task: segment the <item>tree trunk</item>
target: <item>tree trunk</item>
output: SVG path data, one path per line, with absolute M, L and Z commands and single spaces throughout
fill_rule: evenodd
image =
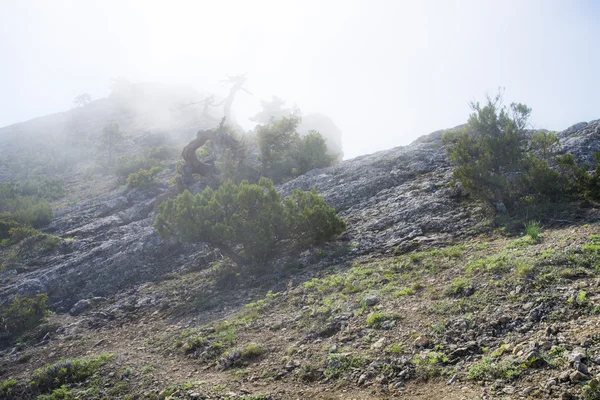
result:
M 212 244 L 220 250 L 234 262 L 240 266 L 247 264 L 247 260 L 235 252 L 235 251 L 225 244 L 221 243 L 214 243 Z

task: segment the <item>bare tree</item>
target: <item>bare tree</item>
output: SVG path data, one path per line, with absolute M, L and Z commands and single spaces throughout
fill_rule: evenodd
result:
M 242 74 L 244 75 L 231 76 L 221 82 L 232 84 L 229 94 L 225 101 L 224 110 L 224 116 L 228 119 L 226 120 L 232 121 L 231 114 L 231 108 L 237 92 L 241 90 L 251 95 L 253 95 L 252 93 L 243 87 L 247 80 L 246 74 Z

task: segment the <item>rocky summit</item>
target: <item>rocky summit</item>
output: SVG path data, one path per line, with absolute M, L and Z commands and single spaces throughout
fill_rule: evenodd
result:
M 534 398 L 596 398 L 600 363 L 600 233 L 595 205 L 579 203 L 543 223 L 539 240 L 501 229 L 480 203 L 469 200 L 452 178 L 453 169 L 439 130 L 408 145 L 352 159 L 324 169 L 316 169 L 276 186 L 283 197 L 298 189 L 315 189 L 347 224 L 347 231 L 335 241 L 299 253 L 280 256 L 272 273 L 243 275 L 224 269 L 224 255 L 206 243 L 180 244 L 160 237 L 153 226 L 159 204 L 181 191 L 176 183 L 181 145 L 198 131 L 215 125 L 214 121 L 184 108 L 175 125 L 151 110 L 157 103 L 128 107 L 121 97 L 96 101 L 85 107 L 0 129 L 0 156 L 6 161 L 0 169 L 0 182 L 15 181 L 14 165 L 31 165 L 30 177 L 56 167 L 67 195 L 50 201 L 55 216 L 41 231 L 57 239 L 55 245 L 41 248 L 31 239 L 0 249 L 0 298 L 3 304 L 46 293 L 49 312 L 42 324 L 0 350 L 1 395 L 5 398 L 28 398 L 22 382 L 30 382 L 51 398 L 120 399 L 333 399 L 400 398 L 421 399 Z M 129 136 L 121 152 L 134 157 L 156 143 L 170 145 L 177 150 L 165 159 L 153 185 L 134 190 L 118 178 L 95 169 L 95 136 L 110 122 L 117 122 Z M 573 154 L 580 163 L 594 164 L 594 152 L 600 151 L 600 120 L 575 125 L 559 133 L 560 152 Z M 160 95 L 165 107 L 189 102 L 196 94 L 185 91 Z M 201 179 L 187 188 L 196 194 L 212 183 Z M 149 88 L 141 87 L 126 96 L 142 99 Z M 58 398 L 60 389 L 72 396 Z M 69 166 L 56 165 L 68 158 Z

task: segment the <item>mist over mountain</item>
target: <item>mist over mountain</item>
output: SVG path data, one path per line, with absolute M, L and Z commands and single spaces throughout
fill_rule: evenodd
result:
M 592 400 L 600 398 L 600 165 L 599 72 L 600 2 L 555 0 L 367 1 L 224 0 L 219 2 L 119 0 L 97 2 L 24 0 L 0 6 L 0 352 L 0 400 L 123 400 L 445 399 L 541 399 Z
M 457 164 L 449 154 L 449 138 L 472 125 L 432 132 L 411 144 L 347 160 L 326 159 L 334 165 L 298 172 L 297 154 L 283 147 L 279 161 L 268 164 L 281 173 L 265 170 L 267 136 L 284 140 L 295 148 L 313 131 L 330 128 L 337 146 L 341 135 L 327 116 L 310 114 L 303 133 L 297 111 L 266 101 L 255 130 L 245 131 L 231 114 L 229 122 L 217 96 L 171 85 L 121 83 L 108 98 L 92 100 L 80 96 L 77 108 L 0 128 L 0 181 L 3 199 L 0 297 L 5 328 L 1 333 L 2 397 L 22 399 L 64 393 L 83 399 L 93 390 L 108 398 L 282 398 L 293 398 L 301 392 L 318 399 L 351 392 L 357 398 L 440 398 L 470 398 L 505 393 L 563 393 L 586 396 L 596 390 L 592 378 L 598 369 L 592 358 L 599 350 L 591 330 L 598 322 L 595 314 L 598 216 L 595 200 L 571 197 L 534 207 L 505 199 L 509 212 L 494 210 L 456 181 Z M 187 242 L 164 236 L 157 225 L 169 201 L 220 193 L 226 179 L 255 181 L 264 173 L 277 179 L 275 188 L 282 198 L 313 189 L 344 222 L 346 232 L 328 241 L 307 247 L 285 246 L 262 264 L 247 266 L 238 262 L 252 253 L 243 241 L 231 249 L 209 241 Z M 529 144 L 524 153 L 542 155 L 534 147 L 535 138 L 548 138 L 553 154 L 593 165 L 600 150 L 600 121 L 577 124 L 555 135 L 547 131 L 522 131 Z M 185 178 L 188 161 L 184 148 L 199 142 L 191 156 L 215 169 L 207 176 L 194 172 Z M 306 155 L 336 154 L 321 138 L 322 147 L 310 147 Z M 47 382 L 60 367 L 63 385 Z M 94 376 L 97 381 L 86 381 L 78 376 Z

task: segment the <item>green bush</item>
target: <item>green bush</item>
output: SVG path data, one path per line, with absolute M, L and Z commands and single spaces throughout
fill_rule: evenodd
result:
M 182 242 L 206 242 L 218 248 L 238 264 L 256 264 L 268 261 L 283 251 L 300 246 L 323 242 L 344 231 L 346 225 L 315 191 L 307 192 L 297 191 L 289 197 L 283 200 L 269 179 L 261 178 L 258 184 L 249 184 L 246 180 L 235 186 L 230 180 L 219 187 L 218 191 L 208 188 L 196 196 L 187 191 L 161 204 L 154 226 L 162 238 L 175 237 Z
M 249 162 L 250 156 L 250 144 L 245 140 L 237 136 L 234 131 L 229 130 L 225 133 L 234 140 L 238 145 L 234 148 L 228 147 L 220 150 L 216 157 L 215 165 L 219 173 L 218 179 L 220 183 L 224 183 L 229 180 L 237 184 L 245 179 L 255 183 L 259 178 L 261 173 Z
M 19 226 L 19 223 L 13 219 L 12 215 L 8 213 L 0 213 L 0 241 L 10 238 L 10 230 Z
M 534 150 L 539 156 L 542 160 L 550 161 L 559 149 L 560 146 L 558 133 L 554 132 L 542 131 L 536 131 L 532 133 L 530 141 L 532 150 Z
M 109 167 L 112 166 L 114 153 L 117 151 L 125 140 L 125 133 L 122 131 L 117 123 L 111 123 L 103 127 L 102 131 L 97 140 L 99 147 L 107 152 L 107 162 Z
M 263 354 L 266 350 L 261 346 L 257 344 L 253 343 L 249 343 L 249 344 L 245 346 L 241 352 L 242 359 L 247 360 L 255 358 Z
M 47 395 L 43 394 L 38 396 L 36 400 L 76 400 L 76 398 L 70 390 L 64 385 L 53 390 L 51 394 Z
M 524 132 L 531 109 L 522 104 L 511 104 L 510 110 L 503 106 L 501 97 L 499 93 L 494 99 L 488 96 L 485 106 L 481 107 L 479 103 L 470 103 L 474 112 L 470 115 L 466 128 L 445 134 L 442 139 L 447 146 L 449 158 L 456 166 L 453 175 L 473 197 L 489 202 L 494 206 L 499 203 L 504 203 L 510 195 L 510 183 L 506 177 L 507 173 L 519 172 L 521 165 L 521 161 L 524 155 Z
M 257 129 L 257 137 L 260 154 L 259 158 L 262 164 L 262 175 L 278 182 L 303 174 L 313 169 L 328 167 L 336 161 L 336 157 L 327 153 L 326 141 L 319 132 L 313 131 L 301 138 L 297 132 L 297 128 L 301 121 L 300 117 L 292 115 L 276 120 L 271 120 L 267 125 L 260 125 Z
M 299 139 L 297 146 L 296 154 L 294 154 L 294 158 L 296 167 L 295 174 L 297 175 L 301 175 L 313 169 L 320 168 L 324 168 L 332 165 L 336 161 L 336 157 L 327 153 L 326 140 L 317 131 L 311 131 L 305 136 Z
M 33 298 L 16 298 L 11 302 L 0 305 L 0 344 L 4 344 L 9 343 L 17 337 L 27 331 L 36 327 L 45 319 L 47 312 L 47 307 L 46 303 L 48 298 L 46 294 L 39 294 Z
M 63 385 L 68 384 L 84 382 L 93 375 L 112 358 L 112 354 L 103 354 L 96 358 L 70 359 L 64 359 L 57 362 L 34 371 L 30 384 L 33 388 L 42 393 L 47 393 L 59 388 Z
M 4 381 L 0 382 L 0 398 L 5 399 L 9 399 L 13 398 L 13 394 L 15 394 L 15 390 L 19 382 L 15 379 L 9 379 Z
M 60 199 L 65 196 L 65 189 L 63 180 L 59 178 L 52 178 L 42 176 L 34 178 L 31 178 L 23 182 L 19 182 L 16 188 L 21 196 L 33 196 L 50 200 Z
M 531 220 L 533 221 L 528 221 L 525 225 L 526 234 L 531 240 L 536 241 L 539 239 L 540 225 L 539 221 L 535 221 Z
M 486 380 L 503 379 L 509 381 L 514 380 L 520 376 L 523 370 L 522 363 L 517 358 L 513 357 L 498 360 L 490 357 L 483 357 L 482 360 L 474 364 L 469 368 L 467 376 L 469 380 Z
M 146 158 L 156 160 L 162 161 L 171 159 L 177 157 L 179 154 L 178 150 L 172 147 L 164 146 L 154 146 L 146 151 Z
M 163 171 L 161 167 L 156 166 L 148 170 L 141 169 L 137 173 L 133 173 L 128 176 L 126 181 L 127 185 L 131 188 L 136 188 L 143 189 L 148 187 L 155 182 L 155 175 L 161 171 Z
M 53 210 L 45 199 L 37 196 L 25 196 L 19 185 L 5 183 L 0 185 L 0 240 L 7 237 L 10 229 L 16 227 L 15 223 L 19 224 L 32 226 L 36 228 L 41 227 L 50 223 L 53 217 Z
M 574 196 L 580 198 L 590 201 L 596 201 L 600 200 L 600 152 L 595 152 L 594 157 L 594 161 L 596 165 L 593 170 L 586 164 L 579 166 L 572 154 L 566 154 L 557 158 L 558 163 L 567 178 L 566 188 L 569 193 Z
M 447 296 L 452 296 L 457 297 L 466 296 L 474 292 L 473 285 L 472 281 L 470 279 L 463 277 L 456 278 L 447 288 L 445 292 Z
M 149 170 L 153 168 L 161 165 L 161 160 L 154 158 L 149 158 L 145 156 L 121 156 L 116 160 L 116 164 L 114 170 L 115 175 L 125 180 L 128 176 L 141 170 Z
M 9 234 L 12 245 L 18 243 L 27 238 L 37 236 L 42 234 L 36 229 L 29 226 L 20 226 L 9 229 Z
M 47 225 L 51 222 L 54 216 L 53 211 L 49 204 L 46 201 L 30 197 L 20 197 L 4 205 L 9 207 L 12 218 L 19 223 L 37 228 Z
M 485 202 L 494 208 L 501 210 L 501 205 L 514 210 L 550 201 L 560 200 L 564 195 L 564 180 L 561 175 L 550 167 L 549 161 L 554 154 L 558 141 L 557 135 L 549 132 L 537 132 L 532 135 L 530 142 L 532 149 L 538 156 L 528 153 L 525 131 L 531 111 L 526 105 L 513 103 L 508 108 L 502 105 L 502 95 L 498 94 L 494 99 L 488 97 L 485 106 L 475 103 L 470 104 L 473 110 L 464 129 L 446 132 L 442 138 L 451 161 L 456 165 L 452 176 L 461 183 L 463 189 L 474 198 Z
M 347 354 L 330 354 L 324 374 L 327 378 L 332 379 L 340 378 L 344 374 L 361 367 L 365 364 L 366 360 L 358 356 Z
M 400 316 L 395 314 L 389 314 L 378 312 L 373 312 L 367 317 L 366 321 L 367 327 L 377 329 L 381 329 L 384 325 L 385 321 L 394 321 L 400 318 Z

